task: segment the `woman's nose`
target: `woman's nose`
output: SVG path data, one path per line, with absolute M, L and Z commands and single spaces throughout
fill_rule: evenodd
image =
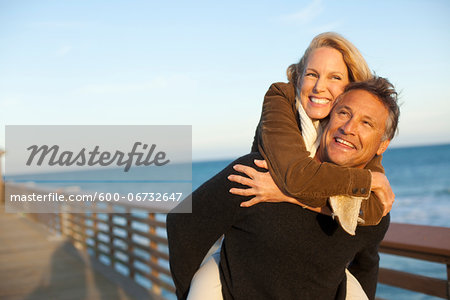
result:
M 314 88 L 314 92 L 318 93 L 322 92 L 326 90 L 326 85 L 325 80 L 319 77 L 316 82 Z

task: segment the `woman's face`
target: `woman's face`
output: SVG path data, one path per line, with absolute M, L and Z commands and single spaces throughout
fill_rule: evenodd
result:
M 312 119 L 323 119 L 329 114 L 333 104 L 337 97 L 343 92 L 345 87 L 349 82 L 347 67 L 344 61 L 342 54 L 336 49 L 328 47 L 323 47 L 313 50 L 309 57 L 303 74 L 300 80 L 300 100 L 303 107 L 308 116 Z

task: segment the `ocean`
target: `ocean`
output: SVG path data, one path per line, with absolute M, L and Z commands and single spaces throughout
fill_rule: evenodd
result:
M 450 145 L 431 146 L 400 148 L 389 149 L 384 156 L 383 165 L 395 194 L 396 198 L 391 214 L 391 222 L 450 227 Z M 380 266 L 443 279 L 447 279 L 447 271 L 444 265 L 405 258 L 401 258 L 391 255 L 381 254 Z M 379 284 L 377 291 L 377 296 L 386 299 L 441 299 Z
M 384 153 L 383 164 L 392 187 L 396 195 L 396 199 L 391 214 L 391 222 L 428 225 L 450 227 L 450 145 L 444 145 L 396 148 L 389 149 Z M 445 279 L 447 275 L 445 266 L 439 264 L 424 262 L 413 259 L 397 257 L 392 255 L 381 254 L 380 266 Z M 193 162 L 192 167 L 192 189 L 196 188 L 230 163 L 233 159 L 201 162 Z M 376 296 L 384 299 L 418 299 L 439 299 L 437 298 L 379 284 Z M 101 183 L 85 185 L 80 181 L 77 186 L 82 189 L 100 187 Z M 60 187 L 68 184 L 63 182 L 53 183 L 51 185 Z M 20 180 L 22 176 L 13 176 L 8 178 Z M 157 217 L 163 221 L 166 216 L 161 214 Z M 148 286 L 148 282 L 142 279 L 141 284 Z M 165 232 L 160 231 L 157 233 L 165 237 Z M 63 180 L 65 175 L 61 173 L 59 178 Z M 46 179 L 44 174 L 40 179 Z M 175 299 L 172 295 L 168 299 Z M 107 265 L 109 261 L 104 261 Z

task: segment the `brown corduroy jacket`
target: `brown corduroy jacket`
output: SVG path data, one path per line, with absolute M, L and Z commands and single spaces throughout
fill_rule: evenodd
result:
M 304 204 L 314 207 L 322 207 L 326 205 L 328 197 L 339 195 L 369 198 L 361 203 L 361 217 L 364 221 L 365 226 L 378 224 L 382 218 L 383 208 L 375 194 L 370 192 L 371 180 L 370 170 L 385 173 L 381 164 L 382 156 L 377 156 L 363 169 L 341 167 L 331 163 L 320 163 L 309 157 L 309 153 L 306 149 L 301 133 L 300 123 L 295 105 L 295 87 L 290 83 L 273 83 L 267 92 L 264 99 L 262 114 L 255 135 L 252 151 L 259 151 L 268 163 L 270 173 L 280 190 L 287 195 L 297 199 Z

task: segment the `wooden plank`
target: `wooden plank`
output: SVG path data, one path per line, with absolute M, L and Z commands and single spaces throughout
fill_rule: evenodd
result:
M 149 238 L 151 242 L 153 242 L 165 245 L 166 246 L 168 246 L 168 242 L 167 238 L 163 237 L 160 236 L 155 233 L 155 231 L 145 232 L 133 229 L 130 230 L 130 231 L 135 234 L 145 237 Z
M 143 264 L 146 265 L 152 269 L 158 270 L 159 272 L 164 274 L 168 276 L 171 276 L 171 274 L 170 270 L 152 262 L 153 261 L 145 260 L 142 258 L 133 254 L 129 254 L 130 256 L 131 257 Z
M 135 278 L 135 268 L 134 263 L 135 259 L 133 254 L 134 248 L 132 243 L 128 244 L 127 245 L 127 253 L 128 257 L 129 277 L 133 279 Z M 127 211 L 126 215 L 127 215 L 126 222 L 126 226 L 130 229 L 132 225 L 132 221 L 128 218 L 130 215 L 130 209 L 128 208 L 127 207 Z M 129 231 L 127 231 L 127 237 L 125 237 L 129 240 L 132 240 L 132 233 Z
M 155 220 L 137 217 L 132 215 L 129 213 L 114 213 L 113 212 L 114 216 L 119 216 L 124 218 L 125 219 L 138 222 L 149 225 L 157 227 L 166 228 L 166 223 L 162 221 Z M 87 220 L 94 220 L 94 217 L 95 216 L 88 216 L 83 214 L 79 214 L 81 218 L 83 218 Z M 100 219 L 96 216 L 97 220 L 106 224 L 109 224 L 109 221 Z
M 111 255 L 110 257 L 110 252 L 105 250 L 101 249 L 101 247 L 94 247 L 93 245 L 89 245 L 89 244 L 85 246 L 88 248 L 89 248 L 96 253 L 96 257 L 99 257 L 97 256 L 102 255 L 108 258 L 108 259 L 112 259 Z M 107 245 L 109 249 L 109 245 L 102 242 L 99 242 L 99 244 Z
M 148 279 L 158 286 L 159 286 L 166 290 L 174 293 L 175 291 L 175 287 L 168 283 L 162 280 L 157 277 L 153 276 L 151 273 L 147 273 L 142 271 L 138 269 L 136 269 L 135 272 L 144 277 Z
M 166 228 L 166 223 L 162 221 L 155 220 L 149 219 L 147 217 L 147 219 L 136 217 L 131 215 L 126 218 L 129 218 L 131 220 L 135 221 L 149 225 L 157 227 Z
M 168 254 L 157 249 L 154 249 L 149 246 L 140 244 L 133 240 L 127 239 L 129 238 L 124 238 L 114 235 L 112 235 L 115 239 L 119 240 L 125 243 L 141 250 L 157 256 L 163 259 L 168 260 L 169 260 L 169 258 Z M 97 231 L 101 233 L 110 237 L 112 233 L 101 230 Z M 101 240 L 96 239 L 98 242 L 107 245 L 109 245 L 104 242 L 99 241 Z M 92 235 L 91 238 L 93 238 Z
M 434 255 L 438 257 L 443 257 L 450 258 L 450 228 L 418 225 L 395 223 L 391 223 L 388 231 L 384 239 L 381 244 L 381 248 L 390 249 L 395 249 L 399 251 L 403 250 L 410 253 L 425 253 L 429 255 Z
M 122 275 L 115 270 L 90 256 L 85 252 L 80 252 L 73 248 L 71 248 L 66 250 L 68 252 L 72 252 L 75 256 L 79 255 L 86 265 L 99 272 L 117 285 L 124 289 L 127 293 L 127 294 L 132 296 L 136 299 L 163 300 L 168 300 L 160 296 L 155 295 L 145 288 L 136 283 L 133 279 Z M 110 297 L 108 299 L 116 299 Z M 73 253 L 74 249 L 77 252 Z
M 431 254 L 424 252 L 417 251 L 405 249 L 401 249 L 390 247 L 384 246 L 380 246 L 379 251 L 383 253 L 413 258 L 415 259 L 433 262 L 445 264 L 449 264 L 450 262 L 450 258 L 446 256 Z
M 161 244 L 168 245 L 168 241 L 166 237 L 162 237 L 154 233 L 148 232 L 143 231 L 131 228 L 126 225 L 122 225 L 114 223 L 110 221 L 106 221 L 100 220 L 98 221 L 108 225 L 110 228 L 113 227 L 119 228 L 131 233 L 139 235 L 145 237 L 149 238 L 152 241 L 154 241 Z M 83 225 L 87 228 L 92 228 L 92 226 L 87 225 Z M 78 224 L 80 223 L 76 223 L 74 224 Z M 101 231 L 104 232 L 106 231 Z
M 84 263 L 80 261 L 79 256 L 68 253 L 67 248 L 74 248 L 66 239 L 50 234 L 37 223 L 15 214 L 6 214 L 0 213 L 0 261 L 0 299 L 94 299 L 118 299 L 127 300 L 133 298 L 126 294 L 124 289 L 113 283 L 103 275 L 96 272 Z
M 404 272 L 390 269 L 380 268 L 378 281 L 382 283 L 417 292 L 425 294 L 442 298 L 447 298 L 447 282 L 444 280 Z
M 169 260 L 169 256 L 165 253 L 155 249 L 138 244 L 134 243 L 132 243 L 134 248 L 135 248 L 148 253 L 148 254 L 156 256 L 161 259 L 163 259 L 168 261 Z M 113 248 L 118 251 L 122 252 L 125 254 L 130 254 L 128 251 L 124 250 L 120 247 L 114 245 L 110 245 L 109 243 L 98 241 L 98 245 L 103 245 L 109 248 Z M 92 245 L 86 244 L 87 247 L 94 248 L 94 246 Z M 108 256 L 109 258 L 109 255 L 103 251 L 101 251 L 102 254 Z M 115 238 L 118 239 L 125 241 L 124 239 L 119 238 Z M 76 239 L 75 239 L 73 240 L 80 241 Z
M 152 270 L 156 270 L 170 277 L 171 277 L 171 274 L 169 270 L 164 268 L 164 267 L 154 264 L 150 261 L 145 260 L 135 255 L 126 253 L 129 259 L 133 258 L 137 260 L 143 264 L 149 266 Z M 135 272 L 135 270 L 140 270 L 133 265 L 135 264 L 132 264 L 128 261 L 116 256 L 112 257 L 108 256 L 109 259 L 120 263 L 129 269 L 130 273 L 131 271 Z M 103 252 L 101 253 L 106 255 L 104 256 L 108 255 Z M 141 272 L 143 272 L 142 269 Z

